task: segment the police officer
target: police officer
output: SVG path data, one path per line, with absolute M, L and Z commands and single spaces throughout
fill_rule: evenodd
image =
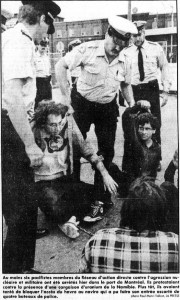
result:
M 33 268 L 34 264 L 37 217 L 37 206 L 34 196 L 33 181 L 34 181 L 32 168 L 41 165 L 43 154 L 41 150 L 36 144 L 34 138 L 28 119 L 28 111 L 34 105 L 34 101 L 36 94 L 36 87 L 34 57 L 35 53 L 34 42 L 36 35 L 46 31 L 50 34 L 54 33 L 53 18 L 60 13 L 60 7 L 50 0 L 48 1 L 22 1 L 23 5 L 20 9 L 18 23 L 14 28 L 8 30 L 2 34 L 2 85 L 3 89 L 2 98 L 2 191 L 3 213 L 8 229 L 3 251 L 3 273 L 37 273 Z
M 109 170 L 114 154 L 114 146 L 117 123 L 117 119 L 119 112 L 116 100 L 120 82 L 122 90 L 129 105 L 133 105 L 133 97 L 131 87 L 128 81 L 130 78 L 124 67 L 124 59 L 121 55 L 120 52 L 129 40 L 132 34 L 137 34 L 136 26 L 128 20 L 118 16 L 113 16 L 109 18 L 109 26 L 105 36 L 105 40 L 99 40 L 87 42 L 76 47 L 56 64 L 56 75 L 66 104 L 68 100 L 67 83 L 67 68 L 71 71 L 80 65 L 81 69 L 81 73 L 77 81 L 77 89 L 73 88 L 71 96 L 72 100 L 72 105 L 75 111 L 74 116 L 77 123 L 85 139 L 92 123 L 95 125 L 95 131 L 98 142 L 99 155 L 103 155 L 105 167 Z M 93 205 L 90 214 L 84 220 L 89 222 L 93 222 L 102 218 L 103 209 L 102 208 L 102 201 L 107 205 L 112 204 L 109 193 L 103 191 L 103 184 L 98 172 L 95 172 L 95 189 L 97 185 L 96 201 Z
M 43 100 L 51 100 L 52 98 L 52 92 L 51 79 L 50 68 L 51 70 L 49 55 L 48 57 L 47 50 L 47 41 L 41 40 L 38 46 L 38 49 L 35 56 L 36 76 L 36 82 L 37 92 L 35 102 L 35 108 L 37 108 L 39 102 Z
M 137 27 L 138 31 L 138 35 L 134 35 L 134 43 L 125 49 L 123 51 L 127 65 L 131 65 L 132 74 L 131 72 L 132 79 L 131 83 L 132 85 L 134 97 L 135 102 L 139 104 L 143 107 L 151 108 L 152 114 L 157 117 L 157 118 L 161 126 L 161 114 L 160 105 L 158 77 L 158 67 L 161 71 L 161 79 L 163 87 L 163 91 L 162 96 L 163 100 L 161 106 L 163 106 L 167 103 L 168 99 L 168 95 L 170 87 L 170 83 L 168 71 L 168 63 L 166 57 L 162 48 L 158 43 L 145 40 L 145 27 L 146 21 L 135 21 L 134 23 Z M 122 168 L 126 171 L 126 156 L 128 155 L 128 151 L 125 146 L 124 155 Z M 160 129 L 160 125 L 156 132 L 155 137 L 158 143 L 161 144 Z M 142 100 L 147 100 L 149 103 L 148 107 L 146 102 Z M 159 169 L 160 171 L 160 164 Z

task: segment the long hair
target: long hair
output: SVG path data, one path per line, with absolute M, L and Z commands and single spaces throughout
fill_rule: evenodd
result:
M 33 127 L 37 129 L 42 129 L 46 124 L 48 115 L 53 114 L 57 116 L 60 115 L 61 115 L 63 119 L 65 115 L 68 110 L 68 107 L 60 103 L 56 103 L 53 101 L 47 101 L 45 100 L 40 102 L 36 110 L 35 111 L 34 117 L 33 119 L 34 125 Z
M 158 230 L 162 230 L 164 224 L 166 220 L 166 200 L 165 195 L 160 187 L 155 184 L 151 178 L 145 177 L 140 177 L 133 182 L 130 187 L 128 197 L 124 200 L 121 211 L 121 218 L 120 227 L 128 227 L 142 233 L 143 230 L 150 230 L 154 231 Z

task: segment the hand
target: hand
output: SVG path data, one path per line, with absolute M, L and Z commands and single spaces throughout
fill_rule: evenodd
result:
M 31 163 L 30 162 L 30 167 L 37 167 L 41 166 L 43 157 L 44 155 L 40 148 L 35 144 L 35 143 L 31 145 L 26 147 L 25 149 L 27 154 L 29 158 Z
M 111 194 L 115 194 L 117 193 L 117 189 L 118 185 L 109 174 L 108 171 L 104 176 L 103 174 L 104 189 L 109 191 Z
M 167 104 L 168 98 L 168 92 L 163 92 L 160 97 L 162 98 L 162 102 L 161 107 L 165 106 Z
M 138 102 L 137 100 L 137 105 L 139 105 L 143 108 L 148 109 L 146 110 L 150 111 L 151 105 L 149 101 L 145 100 L 139 100 Z
M 176 150 L 173 157 L 173 163 L 177 170 L 178 168 L 178 150 Z
M 135 104 L 134 100 L 129 103 L 129 107 L 133 107 Z

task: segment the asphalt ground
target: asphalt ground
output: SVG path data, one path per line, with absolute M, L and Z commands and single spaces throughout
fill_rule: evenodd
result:
M 64 235 L 59 229 L 56 224 L 54 224 L 46 220 L 42 212 L 39 209 L 38 218 L 38 227 L 47 227 L 51 233 L 47 236 L 36 241 L 36 250 L 35 269 L 36 269 L 43 273 L 77 273 L 79 268 L 79 263 L 82 250 L 84 246 L 90 237 L 87 233 L 80 231 L 80 235 L 77 239 L 72 240 Z M 170 95 L 169 100 L 166 106 L 162 108 L 162 127 L 161 131 L 162 143 L 162 170 L 158 173 L 157 184 L 162 184 L 164 172 L 174 153 L 178 146 L 178 136 L 177 113 L 177 95 Z M 118 227 L 120 219 L 120 211 L 122 203 L 122 200 L 117 197 L 113 197 L 114 206 L 105 214 L 104 219 L 90 226 L 83 224 L 81 226 L 92 233 L 94 233 L 100 229 L 110 227 L 108 228 Z M 123 136 L 121 122 L 121 116 L 125 108 L 120 106 L 120 115 L 118 123 L 115 146 L 115 153 L 114 162 L 121 168 L 123 152 Z M 89 183 L 93 183 L 93 171 L 89 163 L 82 159 L 81 172 L 81 180 Z M 92 124 L 92 126 L 88 136 L 97 149 L 97 143 Z M 6 227 L 3 221 L 3 236 L 5 239 Z M 58 98 L 58 92 L 56 88 L 53 92 L 54 97 Z

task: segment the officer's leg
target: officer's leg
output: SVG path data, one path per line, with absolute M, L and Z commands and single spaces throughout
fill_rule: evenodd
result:
M 29 160 L 24 150 L 24 146 L 22 142 L 13 127 L 8 117 L 2 118 L 2 126 L 3 130 L 2 139 L 2 189 L 3 213 L 8 229 L 3 251 L 3 273 L 21 273 L 25 265 L 29 268 L 33 267 L 34 263 L 36 232 L 37 208 L 36 202 L 34 201 L 33 188 L 33 173 L 31 168 L 29 168 Z
M 118 108 L 116 103 L 114 100 L 113 102 L 104 106 L 104 105 L 99 106 L 96 114 L 95 127 L 95 132 L 97 137 L 98 145 L 98 154 L 101 154 L 104 158 L 103 162 L 107 170 L 109 171 L 110 163 L 111 165 L 114 155 L 114 146 L 116 134 L 117 124 L 117 118 L 119 114 Z M 107 190 L 105 193 L 102 178 L 99 172 L 97 170 L 95 173 L 95 184 L 96 200 L 104 202 L 109 202 L 111 198 L 110 194 Z
M 73 88 L 71 95 L 72 102 L 72 106 L 74 110 L 74 114 L 73 115 L 76 122 L 85 140 L 87 136 L 87 133 L 90 129 L 90 127 L 93 122 L 93 104 L 88 101 L 84 98 L 78 93 L 77 94 L 76 88 Z M 78 159 L 74 159 L 74 175 L 77 181 L 80 181 L 80 158 Z

